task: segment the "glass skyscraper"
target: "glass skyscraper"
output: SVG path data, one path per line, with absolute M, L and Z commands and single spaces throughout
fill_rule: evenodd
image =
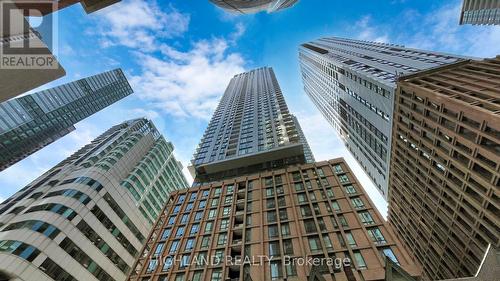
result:
M 5 280 L 124 281 L 143 246 L 154 222 L 159 216 L 172 191 L 189 186 L 182 172 L 182 166 L 173 155 L 173 146 L 162 137 L 152 122 L 145 119 L 135 119 L 116 125 L 19 191 L 0 205 L 0 280 Z
M 117 69 L 72 82 L 46 90 L 7 101 L 0 104 L 0 171 L 5 169 L 72 131 L 75 130 L 74 124 L 131 94 L 133 91 L 121 69 Z
M 496 0 L 463 0 L 462 8 L 460 16 L 460 24 L 487 25 L 500 25 L 500 1 Z
M 202 181 L 226 176 L 230 176 L 291 163 L 302 163 L 306 162 L 304 150 L 309 146 L 302 144 L 307 142 L 298 132 L 296 123 L 289 111 L 272 68 L 264 67 L 233 76 L 209 124 L 195 153 L 189 169 L 193 176 Z
M 258 13 L 256 12 L 266 11 L 270 13 L 273 12 L 288 8 L 296 4 L 298 0 L 242 0 L 209 0 L 214 4 L 228 11 L 238 13 L 247 14 Z
M 305 92 L 328 121 L 336 130 L 348 149 L 364 169 L 381 193 L 387 200 L 388 192 L 388 177 L 391 142 L 392 121 L 396 80 L 402 74 L 415 72 L 459 61 L 464 59 L 458 56 L 435 52 L 413 49 L 398 45 L 332 37 L 320 39 L 300 45 L 299 57 Z

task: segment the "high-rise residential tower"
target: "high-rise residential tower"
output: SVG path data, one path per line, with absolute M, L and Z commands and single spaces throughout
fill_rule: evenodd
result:
M 463 0 L 462 8 L 460 16 L 460 24 L 487 25 L 500 25 L 500 1 L 496 0 Z
M 159 215 L 171 191 L 189 186 L 182 173 L 182 167 L 173 155 L 173 146 L 162 137 L 151 122 L 145 119 L 134 119 L 113 127 L 22 189 L 0 205 L 0 280 L 15 280 L 32 281 L 37 280 L 92 281 L 120 281 L 125 279 L 144 244 L 153 223 Z
M 257 281 L 283 280 L 294 281 L 332 281 L 336 280 L 355 281 L 385 281 L 385 265 L 388 258 L 415 276 L 419 276 L 419 268 L 384 221 L 343 159 L 334 159 L 329 161 L 293 165 L 218 181 L 174 192 L 162 212 L 129 278 L 130 281 L 154 280 L 163 281 L 169 280 L 216 281 L 232 280 Z
M 277 11 L 288 8 L 292 6 L 298 2 L 298 0 L 209 0 L 214 4 L 226 10 L 234 13 L 249 14 L 265 11 L 269 13 Z
M 319 39 L 315 41 L 302 44 L 299 49 L 299 57 L 305 92 L 328 121 L 333 126 L 344 142 L 346 146 L 363 168 L 379 190 L 386 199 L 388 195 L 389 156 L 391 148 L 390 143 L 395 90 L 397 77 L 405 73 L 409 73 L 444 65 L 461 60 L 458 56 L 408 48 L 397 45 L 332 37 Z
M 291 115 L 293 120 L 294 121 L 297 132 L 299 135 L 301 143 L 303 144 L 304 152 L 306 163 L 314 163 L 315 159 L 313 154 L 306 137 L 298 120 L 296 116 L 295 115 Z
M 121 69 L 116 69 L 46 90 L 7 101 L 0 104 L 0 171 L 5 169 L 72 131 L 75 130 L 74 124 L 131 94 L 133 91 Z
M 235 75 L 230 82 L 199 144 L 189 168 L 192 175 L 202 182 L 229 176 L 240 175 L 245 172 L 250 172 L 292 163 L 302 163 L 306 161 L 304 151 L 308 146 L 297 130 L 296 123 L 289 111 L 272 68 L 265 67 Z
M 479 61 L 465 61 L 399 78 L 395 101 L 394 122 L 392 142 L 389 207 L 389 222 L 423 267 L 425 280 L 435 280 L 474 276 L 489 245 L 498 250 L 500 243 L 500 114 L 500 57 Z

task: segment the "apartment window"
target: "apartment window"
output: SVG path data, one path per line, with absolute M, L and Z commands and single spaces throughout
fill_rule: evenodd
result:
M 338 216 L 340 222 L 343 227 L 349 227 L 348 223 L 344 216 L 343 215 L 339 215 L 341 216 Z
M 327 231 L 327 228 L 325 223 L 324 222 L 323 218 L 319 218 L 317 219 L 320 230 L 321 231 Z
M 390 259 L 395 263 L 399 265 L 399 262 L 397 258 L 391 248 L 385 248 L 381 251 L 383 255 Z
M 310 220 L 305 220 L 303 221 L 306 233 L 315 233 L 317 232 L 316 225 L 313 219 L 308 219 Z
M 275 202 L 274 198 L 269 198 L 271 199 L 267 199 L 266 202 L 266 206 L 268 209 L 273 208 L 275 208 L 276 204 L 275 206 Z
M 226 230 L 228 229 L 229 221 L 229 219 L 223 219 L 221 220 L 220 229 L 221 231 Z
M 272 223 L 277 222 L 277 218 L 276 211 L 268 211 L 267 214 L 267 219 L 268 223 Z
M 351 202 L 354 207 L 354 208 L 359 209 L 364 208 L 365 206 L 361 198 L 357 197 L 351 199 Z
M 222 233 L 218 235 L 217 245 L 223 245 L 227 243 L 227 233 Z
M 341 247 L 345 247 L 346 246 L 345 241 L 341 233 L 337 233 L 337 238 L 339 241 L 339 243 Z
M 190 201 L 191 202 L 195 200 L 197 195 L 196 191 L 194 194 L 193 192 L 190 196 L 189 202 Z
M 210 240 L 210 236 L 205 236 L 202 238 L 201 247 L 202 248 L 208 248 Z
M 165 240 L 169 238 L 171 234 L 171 229 L 169 228 L 165 229 L 164 229 L 161 236 L 160 240 Z
M 151 273 L 156 269 L 158 262 L 158 260 L 154 259 L 150 259 L 146 272 L 147 273 Z
M 286 200 L 284 196 L 280 196 L 282 197 L 278 197 L 278 207 L 282 207 L 286 206 Z
M 304 190 L 304 186 L 303 183 L 296 183 L 294 184 L 295 188 L 296 191 L 300 191 Z
M 347 193 L 347 194 L 352 195 L 357 193 L 356 189 L 351 185 L 347 185 L 346 184 L 345 189 Z
M 162 270 L 163 271 L 167 271 L 171 268 L 173 264 L 173 260 L 172 256 L 169 256 L 165 258 L 164 264 Z
M 179 245 L 179 240 L 174 240 L 171 245 L 169 251 L 170 254 L 174 254 L 177 250 Z
M 182 237 L 184 234 L 184 227 L 178 227 L 177 232 L 176 230 L 176 235 L 174 236 L 178 237 Z
M 351 246 L 356 246 L 356 242 L 354 238 L 354 237 L 351 232 L 347 232 L 345 233 L 346 235 L 346 239 L 350 247 Z
M 282 278 L 283 276 L 281 263 L 278 261 L 273 261 L 270 263 L 271 279 L 272 280 L 276 280 Z
M 355 251 L 357 252 L 354 252 L 354 257 L 356 264 L 359 270 L 360 269 L 366 269 L 367 267 L 366 263 L 362 255 L 359 251 Z
M 215 187 L 214 196 L 216 196 L 216 197 L 220 195 L 222 190 L 221 189 L 220 187 L 216 188 Z
M 202 279 L 201 280 L 203 272 L 204 271 L 198 271 L 194 272 L 194 273 L 192 277 L 192 281 L 201 281 Z
M 188 203 L 188 205 L 186 207 L 186 211 L 189 211 L 193 209 L 193 203 L 191 202 L 192 203 Z
M 187 251 L 193 249 L 194 245 L 194 243 L 195 239 L 193 238 L 189 238 L 191 239 L 188 239 L 185 246 L 185 250 Z
M 317 170 L 317 174 L 321 177 L 325 177 L 324 170 L 323 172 L 322 168 L 318 168 Z
M 308 238 L 308 241 L 310 249 L 312 252 L 321 250 L 321 243 L 319 238 L 313 236 Z
M 291 239 L 287 239 L 289 240 L 283 240 L 283 244 L 284 254 L 287 255 L 293 255 L 293 244 Z
M 163 241 L 162 243 L 158 243 L 156 247 L 154 252 L 154 256 L 156 257 L 160 256 L 163 249 L 165 243 Z
M 175 214 L 176 214 L 180 211 L 181 205 L 176 205 L 173 210 L 172 213 Z
M 305 193 L 299 193 L 301 194 L 297 194 L 298 203 L 300 204 L 303 203 L 307 202 L 307 198 Z
M 182 215 L 180 223 L 183 224 L 187 223 L 188 219 L 189 216 L 187 214 L 183 214 L 185 215 Z
M 269 197 L 274 195 L 274 189 L 272 188 L 267 188 L 266 191 L 266 196 Z
M 183 194 L 179 196 L 177 202 L 180 203 L 184 202 L 186 197 L 187 196 Z
M 335 165 L 333 166 L 335 173 L 343 173 L 343 170 L 340 164 Z
M 349 179 L 347 175 L 341 175 L 337 178 L 339 178 L 339 180 L 342 184 L 344 183 L 348 183 L 349 181 Z
M 222 270 L 220 269 L 215 269 L 212 273 L 211 277 L 211 281 L 222 281 Z
M 308 206 L 302 206 L 300 207 L 301 213 L 301 215 L 304 217 L 312 216 L 312 212 L 310 207 Z
M 280 253 L 280 248 L 279 241 L 269 242 L 269 255 L 272 256 L 278 256 L 282 253 Z
M 170 217 L 169 218 L 167 224 L 169 225 L 173 225 L 175 221 L 176 216 L 172 216 Z
M 282 223 L 280 227 L 281 231 L 281 235 L 285 237 L 291 235 L 290 228 L 288 223 Z
M 194 224 L 191 226 L 190 235 L 196 235 L 194 234 L 198 233 L 199 229 L 199 224 Z
M 231 207 L 224 207 L 223 210 L 223 216 L 229 216 L 231 209 Z
M 359 213 L 358 214 L 364 226 L 365 225 L 370 225 L 375 223 L 371 215 L 368 211 L 364 211 Z
M 226 196 L 224 202 L 224 204 L 228 204 L 232 203 L 233 197 L 234 196 Z
M 268 237 L 271 238 L 277 237 L 279 236 L 278 227 L 277 225 L 270 225 L 272 226 L 268 226 Z
M 217 210 L 215 209 L 211 209 L 209 210 L 208 219 L 211 219 L 215 217 L 216 215 Z
M 288 263 L 285 265 L 286 271 L 287 276 L 297 276 L 297 272 L 296 268 L 295 263 Z
M 208 252 L 199 252 L 196 257 L 196 267 L 202 267 L 207 265 L 208 264 L 207 253 Z
M 207 232 L 211 232 L 213 229 L 213 223 L 211 220 L 209 223 L 208 221 L 205 225 L 205 227 L 204 231 Z
M 199 203 L 198 208 L 201 209 L 205 208 L 206 206 L 206 202 L 208 201 L 204 200 L 203 200 L 199 201 Z
M 215 207 L 218 206 L 219 202 L 219 198 L 216 198 L 212 199 L 211 203 L 211 207 Z
M 333 245 L 329 236 L 327 235 L 329 234 L 325 234 L 324 236 L 323 234 L 323 241 L 325 245 L 326 248 L 329 249 L 333 249 Z
M 201 220 L 203 216 L 203 212 L 201 210 L 200 212 L 196 212 L 195 214 L 194 221 L 199 221 Z
M 287 210 L 285 209 L 280 209 L 279 212 L 279 216 L 281 221 L 289 220 L 288 219 Z
M 185 281 L 185 274 L 183 273 L 177 273 L 175 279 L 175 281 Z M 182 264 L 181 265 L 182 267 Z
M 336 201 L 332 201 L 331 205 L 333 210 L 336 212 L 341 212 L 341 208 L 338 202 L 335 200 Z
M 382 233 L 378 227 L 374 227 L 376 228 L 371 228 L 367 230 L 368 234 L 372 240 L 376 244 L 385 244 L 386 242 L 386 241 Z
M 209 190 L 203 190 L 202 194 L 202 198 L 204 198 L 208 197 L 209 194 Z
M 223 260 L 224 258 L 224 250 L 222 249 L 220 249 L 215 251 L 214 260 L 216 264 L 220 264 Z

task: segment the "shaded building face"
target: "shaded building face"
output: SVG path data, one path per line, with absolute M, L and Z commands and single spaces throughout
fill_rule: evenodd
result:
M 265 11 L 269 12 L 269 13 L 277 11 L 288 8 L 292 6 L 298 2 L 298 0 L 209 0 L 214 4 L 230 12 L 236 13 L 249 14 Z
M 299 57 L 304 90 L 325 118 L 335 129 L 348 149 L 363 168 L 383 196 L 387 199 L 388 191 L 389 161 L 391 146 L 391 135 L 394 100 L 395 82 L 398 76 L 455 62 L 462 59 L 458 56 L 409 48 L 399 45 L 331 37 L 317 40 L 303 44 L 299 49 Z
M 212 280 L 385 280 L 385 260 L 390 259 L 413 275 L 418 275 L 418 269 L 388 227 L 343 159 L 336 159 L 328 161 L 298 165 L 234 178 L 173 192 L 153 230 L 128 280 Z
M 0 171 L 7 168 L 67 134 L 75 129 L 74 125 L 80 121 L 131 94 L 133 91 L 121 69 L 117 69 L 72 82 L 46 90 L 7 101 L 0 104 Z
M 125 279 L 147 238 L 153 223 L 159 215 L 171 191 L 189 186 L 182 173 L 182 168 L 173 156 L 173 146 L 162 137 L 150 121 L 142 119 L 128 121 L 113 127 L 22 189 L 0 205 L 0 268 L 2 280 L 52 280 L 83 281 L 94 280 L 121 281 Z
M 423 266 L 426 280 L 437 280 L 473 276 L 478 269 L 488 245 L 498 248 L 500 244 L 499 209 L 500 118 L 498 114 L 500 107 L 500 78 L 495 74 L 500 72 L 500 58 L 463 62 L 403 77 L 398 82 L 395 105 L 389 203 L 389 222 L 400 237 Z
M 197 182 L 206 182 L 223 178 L 294 163 L 302 163 L 306 161 L 305 151 L 309 147 L 305 138 L 298 130 L 298 121 L 289 113 L 288 108 L 272 68 L 266 67 L 239 74 L 232 78 L 195 152 L 189 168 L 191 173 Z M 312 154 L 309 149 L 308 159 L 312 159 Z

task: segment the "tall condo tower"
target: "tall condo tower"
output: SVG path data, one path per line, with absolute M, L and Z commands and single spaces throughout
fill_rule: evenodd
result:
M 462 8 L 460 16 L 460 24 L 487 25 L 500 25 L 500 1 L 496 0 L 463 0 Z
M 46 90 L 7 101 L 0 104 L 0 171 L 5 169 L 72 131 L 75 130 L 74 124 L 84 119 L 131 94 L 133 91 L 121 69 L 116 69 Z
M 146 240 L 153 223 L 159 216 L 170 192 L 189 186 L 182 173 L 182 167 L 173 155 L 173 146 L 162 137 L 151 122 L 145 119 L 135 119 L 115 126 L 29 184 L 0 205 L 0 280 L 39 280 L 94 281 L 100 280 L 113 281 L 124 281 Z
M 281 280 L 298 281 L 306 280 L 315 281 L 357 280 L 374 281 L 387 280 L 385 266 L 388 260 L 403 268 L 413 276 L 419 276 L 419 267 L 411 258 L 379 213 L 343 159 L 333 159 L 328 161 L 294 165 L 213 182 L 174 192 L 171 196 L 147 241 L 148 241 L 129 278 L 130 281 L 153 280 L 163 281 L 170 280 L 214 281 L 232 280 L 259 281 Z
M 240 175 L 244 173 L 291 163 L 302 163 L 306 161 L 304 151 L 308 147 L 305 138 L 301 138 L 294 120 L 289 111 L 272 68 L 265 67 L 236 75 L 231 80 L 209 124 L 195 153 L 189 169 L 192 175 L 200 181 L 206 181 L 229 176 Z
M 500 57 L 480 61 L 466 61 L 402 77 L 398 80 L 392 140 L 389 207 L 389 222 L 423 266 L 425 281 L 474 276 L 490 243 L 495 256 L 500 246 L 500 207 L 499 203 L 500 163 Z M 493 273 L 492 268 L 483 268 L 484 273 Z M 473 280 L 495 280 L 478 278 Z
M 418 50 L 397 45 L 364 41 L 332 37 L 319 39 L 315 41 L 303 44 L 299 47 L 299 58 L 305 92 L 328 121 L 336 130 L 348 149 L 363 168 L 384 197 L 388 198 L 389 153 L 392 147 L 390 142 L 394 101 L 394 95 L 397 77 L 405 73 L 411 73 L 459 61 L 460 57 L 441 53 Z
M 247 14 L 258 13 L 256 12 L 266 11 L 269 13 L 278 11 L 284 9 L 288 8 L 296 4 L 299 0 L 209 0 L 214 4 L 230 12 L 236 13 Z
M 295 115 L 291 115 L 300 138 L 301 143 L 303 144 L 304 152 L 306 163 L 314 163 L 315 159 L 311 149 L 308 143 L 304 133 L 300 124 L 296 116 Z

